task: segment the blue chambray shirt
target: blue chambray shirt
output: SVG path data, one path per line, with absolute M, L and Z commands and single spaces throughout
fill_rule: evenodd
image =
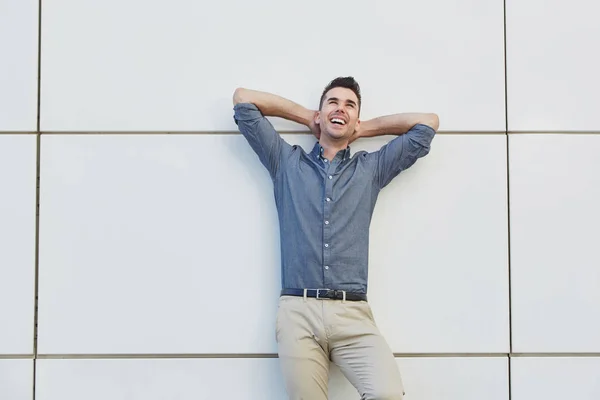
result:
M 431 127 L 419 124 L 406 133 L 395 138 L 375 152 L 359 151 L 351 157 L 349 148 L 338 152 L 331 163 L 321 156 L 323 150 L 317 141 L 310 153 L 306 153 L 301 146 L 287 144 L 254 104 L 240 103 L 234 106 L 234 119 L 239 129 L 271 176 L 274 186 L 274 195 L 280 227 L 281 265 L 282 288 L 312 289 L 325 288 L 367 294 L 369 245 L 369 229 L 373 211 L 380 191 L 398 174 L 411 166 L 420 158 L 428 154 L 435 132 Z

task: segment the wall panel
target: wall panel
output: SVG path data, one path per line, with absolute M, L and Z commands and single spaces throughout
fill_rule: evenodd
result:
M 600 135 L 512 135 L 510 139 L 512 290 L 513 350 L 517 352 L 600 352 L 600 321 L 597 317 L 600 313 L 600 259 L 597 248 L 600 231 L 600 158 Z
M 43 3 L 42 130 L 95 131 L 198 131 L 235 130 L 231 114 L 231 97 L 236 86 L 245 86 L 278 93 L 312 108 L 316 108 L 322 88 L 333 78 L 340 75 L 354 75 L 363 86 L 365 118 L 401 111 L 434 111 L 439 113 L 445 130 L 479 131 L 504 129 L 503 4 L 501 0 L 479 0 L 400 2 L 381 0 L 367 2 L 352 0 L 339 7 L 339 3 L 308 0 L 299 7 L 273 0 L 254 2 L 227 0 L 209 4 L 190 0 L 165 1 L 121 0 L 52 0 Z M 330 28 L 325 21 L 333 17 L 348 23 L 344 28 Z M 296 125 L 281 123 L 279 128 L 298 129 Z
M 245 353 L 276 352 L 273 325 L 280 278 L 278 228 L 271 183 L 266 172 L 241 135 L 46 135 L 43 139 L 42 170 L 45 178 L 42 193 L 45 208 L 41 224 L 40 293 L 40 352 L 45 353 Z M 369 293 L 378 321 L 396 352 L 426 352 L 507 351 L 508 317 L 505 203 L 506 199 L 505 141 L 501 136 L 455 135 L 437 137 L 431 154 L 404 173 L 381 193 L 378 215 L 374 217 Z M 308 135 L 286 135 L 287 140 L 310 149 L 315 141 Z M 375 150 L 390 138 L 356 142 L 355 149 Z M 449 198 L 440 205 L 442 195 Z
M 30 400 L 33 396 L 33 361 L 24 359 L 0 359 L 0 399 L 11 400 Z
M 74 399 L 84 397 L 88 400 L 103 399 L 151 400 L 164 398 L 191 399 L 208 399 L 217 398 L 247 400 L 256 399 L 281 400 L 287 398 L 277 359 L 167 359 L 89 360 L 39 360 L 37 379 L 37 400 Z M 406 399 L 422 400 L 435 399 L 456 400 L 474 400 L 478 399 L 503 400 L 508 398 L 508 381 L 507 362 L 505 358 L 449 359 L 424 358 L 420 359 L 398 359 L 406 392 Z M 329 396 L 332 400 L 351 400 L 360 398 L 357 392 L 336 367 L 332 367 L 330 375 Z
M 589 51 L 597 47 L 600 34 L 600 26 L 597 21 L 600 6 L 597 2 L 586 0 L 563 1 L 559 0 L 506 0 L 506 11 L 508 102 L 508 114 L 509 130 L 548 131 L 600 131 L 600 123 L 596 115 L 600 104 L 598 93 L 600 89 L 600 80 L 597 72 L 600 68 L 600 57 L 597 51 Z
M 55 135 L 44 135 L 42 143 L 42 166 L 44 181 L 41 189 L 44 207 L 41 218 L 40 277 L 40 351 L 55 353 L 222 353 L 273 352 L 274 322 L 279 287 L 279 252 L 278 226 L 270 179 L 241 135 Z
M 508 400 L 508 364 L 506 358 L 396 358 L 402 374 L 406 400 L 432 400 L 436 399 L 451 400 Z M 330 379 L 331 388 L 330 395 L 331 400 L 358 400 L 359 396 L 354 388 L 344 377 L 338 368 L 333 367 Z
M 280 400 L 285 399 L 285 391 L 279 371 L 277 359 L 89 359 L 80 360 L 39 360 L 36 384 L 36 400 L 78 400 L 84 398 L 88 400 L 160 400 L 164 399 L 195 400 L 199 399 Z
M 560 398 L 576 400 L 595 400 L 600 398 L 600 381 L 598 377 L 600 369 L 600 358 L 571 358 L 567 357 L 555 358 L 512 358 L 511 374 L 512 374 L 512 400 L 523 400 L 553 398 Z
M 422 352 L 507 352 L 509 347 L 508 306 L 508 257 L 506 161 L 506 137 L 501 135 L 440 135 L 434 139 L 430 154 L 401 175 L 382 191 L 371 225 L 370 282 L 369 293 L 375 316 L 382 330 L 388 337 L 394 351 L 403 353 Z
M 36 137 L 32 135 L 0 135 L 0 278 L 0 354 L 33 354 L 35 260 L 36 154 Z
M 38 0 L 1 0 L 0 5 L 0 61 L 0 113 L 0 131 L 35 131 L 37 122 L 37 102 L 38 50 Z

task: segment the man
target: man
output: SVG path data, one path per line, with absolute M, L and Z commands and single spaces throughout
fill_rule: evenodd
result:
M 281 367 L 290 399 L 318 400 L 327 399 L 330 360 L 336 364 L 364 399 L 402 399 L 404 394 L 400 373 L 391 350 L 376 326 L 367 298 L 369 225 L 378 194 L 391 180 L 429 152 L 431 142 L 440 123 L 436 114 L 403 113 L 360 122 L 361 97 L 359 85 L 352 77 L 340 77 L 330 82 L 323 92 L 318 111 L 311 111 L 291 101 L 272 94 L 240 88 L 234 92 L 234 118 L 240 130 L 271 176 L 280 225 L 282 288 L 276 320 L 276 336 Z M 310 153 L 285 142 L 274 129 L 266 116 L 280 117 L 308 126 L 318 139 Z M 399 135 L 376 152 L 357 152 L 351 158 L 349 144 L 358 138 L 388 134 Z

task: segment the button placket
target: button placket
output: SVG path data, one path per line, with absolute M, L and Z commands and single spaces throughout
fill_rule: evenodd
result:
M 324 208 L 322 224 L 323 232 L 323 267 L 324 285 L 331 285 L 333 282 L 331 274 L 331 245 L 332 231 L 331 227 L 332 223 L 331 219 L 333 203 L 333 177 L 337 163 L 336 160 L 326 165 L 324 178 L 325 188 L 323 207 Z

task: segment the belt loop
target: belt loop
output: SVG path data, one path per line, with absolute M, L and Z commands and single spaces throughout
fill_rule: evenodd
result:
M 307 290 L 309 290 L 305 288 L 303 293 L 304 302 L 307 302 Z
M 342 303 L 345 303 L 346 301 L 346 292 L 344 289 L 342 292 L 343 296 Z

